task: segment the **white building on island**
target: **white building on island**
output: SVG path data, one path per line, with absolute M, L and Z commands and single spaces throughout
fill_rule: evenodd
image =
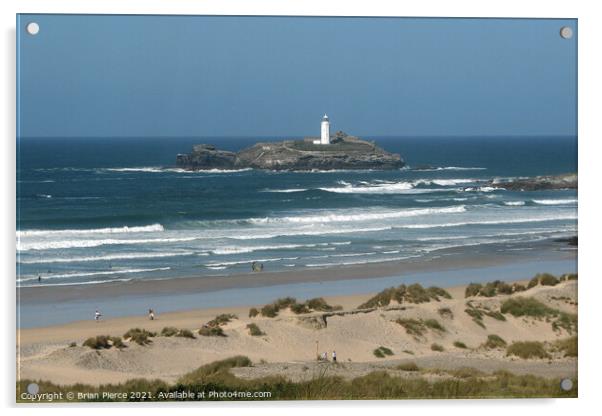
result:
M 330 144 L 330 125 L 328 116 L 325 114 L 322 119 L 321 124 L 321 135 L 319 140 L 314 140 L 313 143 L 316 144 L 326 145 Z

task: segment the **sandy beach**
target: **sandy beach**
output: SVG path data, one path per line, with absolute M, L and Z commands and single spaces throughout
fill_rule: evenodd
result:
M 249 317 L 249 308 L 264 306 L 250 302 L 244 306 L 202 309 L 160 314 L 152 322 L 144 315 L 109 319 L 81 321 L 41 328 L 23 329 L 18 332 L 18 378 L 51 381 L 58 384 L 83 383 L 94 385 L 123 382 L 135 378 L 159 379 L 170 382 L 205 364 L 237 355 L 248 356 L 255 365 L 231 370 L 237 377 L 250 379 L 270 375 L 284 375 L 292 380 L 303 380 L 324 371 L 347 378 L 353 378 L 377 370 L 400 374 L 398 364 L 410 361 L 433 376 L 440 369 L 476 368 L 487 373 L 504 370 L 520 374 L 532 374 L 544 377 L 576 377 L 577 362 L 575 357 L 567 357 L 552 348 L 555 342 L 575 334 L 563 329 L 554 329 L 549 319 L 504 315 L 504 321 L 485 316 L 478 325 L 466 311 L 468 303 L 483 311 L 497 311 L 506 299 L 529 296 L 556 310 L 573 314 L 577 313 L 577 280 L 570 280 L 551 286 L 540 285 L 518 293 L 465 298 L 465 285 L 448 288 L 451 299 L 442 298 L 423 303 L 395 303 L 374 309 L 358 310 L 358 306 L 372 297 L 374 292 L 361 295 L 325 297 L 327 304 L 342 306 L 340 311 L 329 313 L 315 311 L 298 315 L 285 308 L 272 318 L 263 316 Z M 136 327 L 159 333 L 165 326 L 192 330 L 196 339 L 159 336 L 154 337 L 151 344 L 143 346 L 126 340 L 126 348 L 95 350 L 81 345 L 87 338 L 99 335 L 123 336 L 128 330 Z M 498 335 L 509 345 L 516 341 L 535 341 L 544 343 L 549 350 L 547 358 L 524 359 L 508 354 L 505 348 L 488 348 L 484 346 L 490 334 Z M 221 326 L 226 336 L 200 336 L 197 330 L 219 314 L 235 314 L 235 318 Z M 442 330 L 429 329 L 419 336 L 410 334 L 398 323 L 398 319 L 411 319 L 420 321 L 437 320 Z M 329 363 L 317 363 L 316 352 L 328 352 Z M 265 335 L 251 336 L 247 324 L 255 324 Z M 382 358 L 375 356 L 374 350 L 384 346 L 392 352 Z M 332 351 L 336 351 L 339 365 L 332 366 Z M 442 351 L 433 351 L 433 344 L 441 345 Z

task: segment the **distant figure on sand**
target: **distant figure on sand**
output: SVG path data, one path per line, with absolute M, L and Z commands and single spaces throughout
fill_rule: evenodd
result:
M 149 308 L 148 313 L 148 315 L 150 320 L 154 320 L 155 317 L 154 310 Z
M 328 357 L 327 359 L 328 355 L 327 352 L 323 352 L 321 356 L 321 360 L 324 361 L 328 361 Z
M 253 261 L 252 266 L 252 271 L 255 272 L 262 272 L 264 267 L 262 263 L 258 263 L 255 261 Z
M 38 282 L 41 283 L 41 276 L 42 275 L 38 274 Z
M 332 358 L 333 362 L 336 362 L 337 360 L 336 353 L 337 352 L 333 350 L 332 354 Z
M 102 315 L 99 311 L 100 310 L 96 310 L 95 313 L 95 318 L 94 316 L 95 321 L 99 322 Z

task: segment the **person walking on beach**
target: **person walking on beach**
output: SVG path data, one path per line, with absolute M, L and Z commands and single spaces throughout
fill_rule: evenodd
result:
M 337 359 L 336 355 L 336 351 L 333 350 L 332 355 L 332 361 L 336 363 Z
M 96 322 L 100 321 L 100 319 L 102 315 L 99 311 L 98 308 L 95 312 L 95 316 L 94 318 Z
M 38 283 L 41 283 L 41 276 L 42 275 L 38 274 Z
M 155 316 L 154 310 L 150 308 L 149 307 L 148 314 L 150 320 L 154 320 Z

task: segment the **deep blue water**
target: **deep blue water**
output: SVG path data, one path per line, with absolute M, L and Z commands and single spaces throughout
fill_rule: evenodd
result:
M 176 154 L 189 152 L 193 144 L 206 142 L 234 151 L 257 142 L 258 138 L 182 139 L 21 139 L 18 147 L 17 228 L 19 285 L 45 284 L 79 284 L 143 278 L 218 275 L 250 271 L 250 262 L 260 260 L 268 270 L 323 267 L 436 255 L 441 249 L 498 243 L 511 250 L 513 244 L 576 234 L 577 196 L 575 191 L 510 192 L 487 187 L 490 179 L 577 172 L 577 138 L 544 137 L 486 138 L 388 138 L 373 138 L 387 150 L 400 153 L 409 167 L 398 171 L 270 172 L 248 170 L 236 171 L 185 172 L 174 168 Z M 431 169 L 412 169 L 429 165 Z

